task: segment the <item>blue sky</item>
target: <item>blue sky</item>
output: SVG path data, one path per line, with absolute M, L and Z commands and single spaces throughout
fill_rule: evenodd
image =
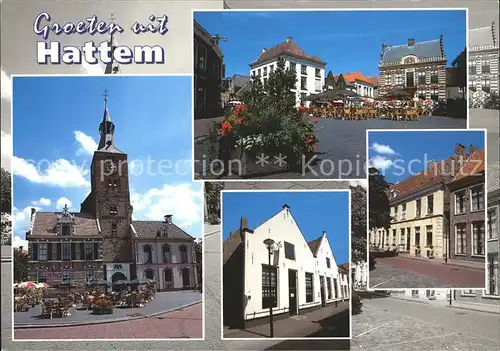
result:
M 89 169 L 93 153 L 99 140 L 98 127 L 103 118 L 105 89 L 109 94 L 108 109 L 115 126 L 115 138 L 117 147 L 126 154 L 131 165 L 130 176 L 131 199 L 136 219 L 161 220 L 166 213 L 173 214 L 173 221 L 194 236 L 201 236 L 201 184 L 192 182 L 191 166 L 188 160 L 192 158 L 191 103 L 191 77 L 126 77 L 120 76 L 86 77 L 77 77 L 13 77 L 13 153 L 15 234 L 23 237 L 28 224 L 29 207 L 34 206 L 43 211 L 59 211 L 65 203 L 71 204 L 71 210 L 78 211 L 89 190 L 90 173 Z
M 327 236 L 333 251 L 337 264 L 349 263 L 349 208 L 348 191 L 340 192 L 307 192 L 288 191 L 284 192 L 223 192 L 223 239 L 226 240 L 231 232 L 239 228 L 241 217 L 247 217 L 249 228 L 253 229 L 279 212 L 284 204 L 289 205 L 292 214 L 307 241 L 311 241 L 322 235 L 323 230 L 327 232 Z
M 469 131 L 435 131 L 427 130 L 425 131 L 405 131 L 395 132 L 393 131 L 369 132 L 368 137 L 370 163 L 380 169 L 385 176 L 387 181 L 394 183 L 401 181 L 424 170 L 428 161 L 434 160 L 439 161 L 445 160 L 453 154 L 456 143 L 464 145 L 468 150 L 471 144 L 477 148 L 484 148 L 485 142 L 484 132 L 475 130 Z
M 326 70 L 331 70 L 334 74 L 359 71 L 368 76 L 378 76 L 378 65 L 382 42 L 387 39 L 388 46 L 406 44 L 409 38 L 414 37 L 416 41 L 437 40 L 442 33 L 444 37 L 445 52 L 449 64 L 466 46 L 466 11 L 411 11 L 295 11 L 203 12 L 196 12 L 194 18 L 212 35 L 218 34 L 222 37 L 227 38 L 227 42 L 220 42 L 226 68 L 226 76 L 237 74 L 249 75 L 249 63 L 257 59 L 263 48 L 270 48 L 282 42 L 289 36 L 308 54 L 318 56 L 327 63 Z

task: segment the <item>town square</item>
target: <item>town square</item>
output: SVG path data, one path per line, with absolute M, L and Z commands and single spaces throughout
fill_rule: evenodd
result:
M 142 152 L 149 147 L 140 134 L 154 136 L 151 126 L 143 115 L 144 128 L 138 128 L 131 119 L 150 108 L 161 109 L 167 102 L 152 93 L 175 86 L 187 101 L 174 112 L 189 116 L 190 81 L 188 77 L 105 77 L 14 77 L 14 109 L 16 138 L 14 144 L 14 234 L 18 242 L 25 242 L 13 250 L 14 275 L 13 296 L 14 322 L 14 339 L 165 339 L 172 338 L 201 339 L 203 335 L 201 222 L 197 220 L 201 215 L 200 186 L 191 182 L 190 174 L 182 175 L 144 167 L 140 169 Z M 164 141 L 165 147 L 171 154 L 149 152 L 149 158 L 183 162 L 186 144 Z M 27 137 L 35 128 L 47 135 L 42 147 L 31 143 Z M 68 108 L 69 104 L 84 104 L 87 108 L 72 112 L 78 118 L 70 119 L 59 111 Z M 128 102 L 132 87 L 142 89 L 144 95 L 139 105 Z M 32 113 L 29 102 L 38 106 L 39 123 L 27 123 Z M 190 208 L 188 212 L 160 196 L 177 197 L 179 202 Z M 189 134 L 190 127 L 189 123 L 176 127 L 175 133 Z M 56 86 L 66 87 L 64 98 L 51 93 Z M 88 89 L 90 97 L 74 93 Z M 161 124 L 176 124 L 168 116 Z M 83 123 L 78 114 L 87 116 Z
M 370 129 L 450 129 L 467 127 L 466 93 L 465 13 L 457 10 L 425 11 L 318 11 L 290 12 L 241 11 L 235 12 L 201 11 L 194 14 L 194 84 L 195 172 L 199 179 L 279 178 L 284 179 L 311 178 L 316 179 L 365 178 L 365 130 Z M 435 30 L 430 26 L 401 31 L 404 22 L 422 22 L 434 17 L 441 25 Z M 304 31 L 290 24 L 307 19 L 322 27 Z M 369 23 L 382 28 L 372 32 L 360 31 L 347 23 Z M 248 25 L 252 26 L 252 38 L 248 39 Z M 333 50 L 345 46 L 348 50 Z M 238 44 L 245 41 L 244 49 Z
M 370 270 L 368 289 L 402 289 L 454 287 L 484 289 L 486 258 L 495 261 L 494 254 L 486 253 L 487 240 L 494 239 L 496 215 L 486 217 L 485 184 L 486 161 L 485 130 L 471 130 L 451 131 L 368 131 L 370 169 L 369 188 L 370 203 L 369 244 L 369 256 L 377 262 Z M 413 145 L 422 145 L 417 151 Z

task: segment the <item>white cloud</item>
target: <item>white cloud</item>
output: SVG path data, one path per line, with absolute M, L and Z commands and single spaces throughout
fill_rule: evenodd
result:
M 81 65 L 80 70 L 83 74 L 94 75 L 102 75 L 104 74 L 104 70 L 100 64 L 99 63 L 95 64 L 90 64 L 84 60 L 83 60 Z
M 393 165 L 393 161 L 384 157 L 380 156 L 374 156 L 370 161 L 370 165 L 375 168 L 380 170 L 384 170 L 389 168 Z
M 12 135 L 3 131 L 1 131 L 1 164 L 5 169 L 10 170 L 13 151 L 12 136 Z
M 67 204 L 68 208 L 72 208 L 72 202 L 68 199 L 65 197 L 60 197 L 56 202 L 57 211 L 58 210 L 62 210 Z
M 34 183 L 43 184 L 51 186 L 56 186 L 65 188 L 70 187 L 89 187 L 90 185 L 89 181 L 84 178 L 83 169 L 76 166 L 65 159 L 59 159 L 50 163 L 46 169 L 42 171 L 40 168 L 45 164 L 41 161 L 36 164 L 33 162 L 13 156 L 13 174 L 22 177 Z
M 143 194 L 135 193 L 131 193 L 131 201 L 134 211 L 134 218 L 139 218 L 144 217 L 151 220 L 163 220 L 166 214 L 172 214 L 174 223 L 183 228 L 188 227 L 201 221 L 202 208 L 201 199 L 201 184 L 186 183 L 175 185 L 164 185 L 162 189 L 157 188 L 153 188 Z
M 384 154 L 393 155 L 397 154 L 394 149 L 392 149 L 389 145 L 385 145 L 374 142 L 371 148 L 376 152 L 380 154 Z
M 21 211 L 14 207 L 13 208 L 13 231 L 16 236 L 24 237 L 25 234 L 28 230 L 30 225 L 31 219 L 31 209 L 34 208 L 37 212 L 41 209 L 36 206 L 27 206 Z
M 97 150 L 98 145 L 94 140 L 93 138 L 80 131 L 75 131 L 74 134 L 75 134 L 75 138 L 78 142 L 80 144 L 80 148 L 77 152 L 78 156 L 79 155 L 83 153 L 87 153 L 92 155 L 95 150 Z
M 51 200 L 46 198 L 41 197 L 37 202 L 36 200 L 32 201 L 31 200 L 32 205 L 46 206 L 50 206 L 51 204 Z
M 23 250 L 28 249 L 28 241 L 23 239 L 20 238 L 22 237 L 16 236 L 13 237 L 12 246 L 15 248 L 23 247 Z
M 12 100 L 12 81 L 10 76 L 6 74 L 6 72 L 2 69 L 0 69 L 1 70 L 0 75 L 0 79 L 1 99 L 11 102 Z

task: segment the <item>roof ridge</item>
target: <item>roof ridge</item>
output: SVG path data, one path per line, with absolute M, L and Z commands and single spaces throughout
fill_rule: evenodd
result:
M 428 40 L 416 42 L 415 41 L 414 46 L 418 44 L 426 43 L 431 42 L 438 41 L 441 39 L 431 39 L 433 40 Z M 408 46 L 408 44 L 397 44 L 399 45 L 395 45 L 387 46 L 387 48 L 394 48 Z
M 482 30 L 486 29 L 491 30 L 492 27 L 490 26 L 492 25 L 488 26 L 476 28 L 469 29 L 469 31 Z

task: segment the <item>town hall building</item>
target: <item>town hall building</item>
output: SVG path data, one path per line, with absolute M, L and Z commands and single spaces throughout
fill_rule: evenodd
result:
M 67 206 L 60 212 L 38 212 L 32 208 L 30 228 L 26 235 L 29 253 L 28 272 L 28 280 L 47 283 L 51 286 L 75 282 L 91 282 L 95 280 L 105 280 L 110 283 L 121 280 L 132 280 L 138 278 L 149 278 L 155 280 L 159 289 L 194 288 L 197 284 L 196 262 L 194 252 L 194 238 L 172 223 L 172 216 L 166 216 L 166 221 L 140 221 L 132 220 L 127 154 L 121 151 L 115 143 L 115 125 L 111 120 L 108 108 L 107 94 L 106 94 L 103 118 L 99 127 L 100 139 L 97 149 L 94 153 L 90 169 L 91 179 L 91 191 L 81 205 L 80 212 L 71 212 Z M 163 254 L 160 267 L 157 260 L 137 260 L 145 255 L 138 250 L 144 247 L 135 244 L 145 241 L 154 243 L 155 247 L 163 247 Z M 168 244 L 169 252 L 165 253 Z

